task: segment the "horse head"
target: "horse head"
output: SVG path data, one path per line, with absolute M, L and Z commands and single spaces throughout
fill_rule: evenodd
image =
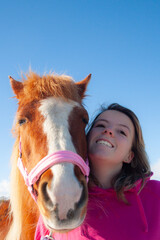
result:
M 10 77 L 11 86 L 18 101 L 18 110 L 16 116 L 16 132 L 19 145 L 18 151 L 20 156 L 18 164 L 24 178 L 23 179 L 18 169 L 19 181 L 23 189 L 22 196 L 24 200 L 27 188 L 24 185 L 24 179 L 32 195 L 38 206 L 40 213 L 47 228 L 60 232 L 68 231 L 75 228 L 81 224 L 85 218 L 88 195 L 87 189 L 86 172 L 86 167 L 85 163 L 87 147 L 85 133 L 85 127 L 88 120 L 88 114 L 82 104 L 86 89 L 91 76 L 90 74 L 82 81 L 75 83 L 70 77 L 62 75 L 45 75 L 41 77 L 31 71 L 22 82 L 17 81 Z M 75 158 L 75 165 L 72 158 Z M 26 201 L 26 209 L 27 207 L 27 200 Z

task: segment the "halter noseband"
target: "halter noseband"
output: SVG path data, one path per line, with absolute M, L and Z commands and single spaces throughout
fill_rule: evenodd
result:
M 77 165 L 81 170 L 84 175 L 84 177 L 85 175 L 88 183 L 88 179 L 90 168 L 89 169 L 88 158 L 86 162 L 76 153 L 69 151 L 58 151 L 53 153 L 46 156 L 38 162 L 36 166 L 28 173 L 26 168 L 24 168 L 22 161 L 21 141 L 20 140 L 19 146 L 20 154 L 17 165 L 24 179 L 26 186 L 27 184 L 28 189 L 32 196 L 35 201 L 37 201 L 37 195 L 33 187 L 33 186 L 44 172 L 51 167 L 56 164 L 61 163 L 68 162 Z

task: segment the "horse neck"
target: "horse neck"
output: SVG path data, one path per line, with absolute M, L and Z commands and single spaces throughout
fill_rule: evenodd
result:
M 13 220 L 12 225 L 6 239 L 8 240 L 12 239 L 16 239 L 18 240 L 20 239 L 25 240 L 30 239 L 34 239 L 34 235 L 37 222 L 38 222 L 39 214 L 38 208 L 36 204 L 32 198 L 26 186 L 18 168 L 17 167 L 17 161 L 19 152 L 18 148 L 19 142 L 18 140 L 15 144 L 14 150 L 12 156 L 12 160 L 11 181 L 11 209 L 11 213 L 13 216 Z

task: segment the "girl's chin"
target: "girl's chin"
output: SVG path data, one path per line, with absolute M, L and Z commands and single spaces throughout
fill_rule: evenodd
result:
M 89 154 L 89 159 L 92 161 L 90 162 L 95 161 L 101 162 L 100 161 L 104 162 L 108 161 L 111 157 L 111 154 L 108 154 L 105 150 L 104 152 L 100 151 L 100 152 L 97 151 Z

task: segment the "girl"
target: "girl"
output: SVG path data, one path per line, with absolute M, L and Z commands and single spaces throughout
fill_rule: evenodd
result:
M 89 199 L 86 219 L 82 225 L 68 233 L 62 234 L 55 233 L 53 239 L 60 240 L 111 240 L 160 240 L 160 182 L 153 180 L 149 180 L 152 175 L 145 150 L 141 127 L 135 114 L 130 110 L 117 104 L 112 104 L 107 108 L 102 109 L 91 125 L 87 134 L 88 148 L 88 155 L 91 171 L 89 185 Z M 35 238 L 36 240 L 40 239 L 40 235 L 45 236 L 48 232 L 40 218 L 39 225 Z

